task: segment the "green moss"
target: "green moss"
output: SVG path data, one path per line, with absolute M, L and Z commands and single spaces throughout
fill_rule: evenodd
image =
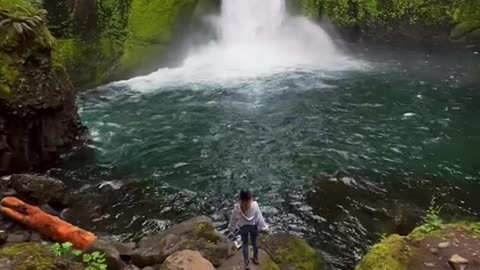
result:
M 45 248 L 39 244 L 27 243 L 23 244 L 19 244 L 3 247 L 5 248 L 0 249 L 0 258 L 4 258 L 14 262 L 13 265 L 16 270 L 28 270 L 32 269 L 41 270 L 45 270 L 54 269 L 55 259 Z
M 356 270 L 382 270 L 386 269 L 393 270 L 405 270 L 410 260 L 410 256 L 406 247 L 405 240 L 401 236 L 397 235 L 391 235 L 380 243 L 374 245 L 366 256 L 362 260 L 359 266 L 356 267 Z
M 263 261 L 261 265 L 261 270 L 280 270 L 279 266 L 274 262 L 271 260 L 267 260 L 269 261 Z
M 282 265 L 288 265 L 294 267 L 293 269 L 304 270 L 318 270 L 323 269 L 323 260 L 317 251 L 308 245 L 306 241 L 300 238 L 287 234 L 277 234 L 271 236 L 266 239 L 262 240 L 262 248 L 265 249 L 270 256 L 273 262 L 282 267 Z
M 193 13 L 197 0 L 167 0 L 161 1 L 139 0 L 132 0 L 127 28 L 128 32 L 128 37 L 125 46 L 125 51 L 121 59 L 121 73 L 129 73 L 133 70 L 139 67 L 144 67 L 151 68 L 156 65 L 158 65 L 165 50 L 172 40 L 175 29 L 181 19 L 188 14 Z
M 480 28 L 480 6 L 477 0 L 447 0 L 439 2 L 435 0 L 329 0 L 302 0 L 304 14 L 314 18 L 322 17 L 327 19 L 340 27 L 355 27 L 361 29 L 363 33 L 375 38 L 383 38 L 386 34 L 391 36 L 400 35 L 407 31 L 404 25 L 410 25 L 412 30 L 421 33 L 440 33 L 452 30 L 451 37 L 455 39 Z
M 452 15 L 453 15 L 456 23 L 455 27 L 452 31 L 450 37 L 453 39 L 457 39 L 480 28 L 480 6 L 477 0 L 465 0 Z
M 28 57 L 39 51 L 51 50 L 54 40 L 43 22 L 45 21 L 44 13 L 39 7 L 28 1 L 22 0 L 0 0 L 0 10 L 3 10 L 0 14 L 0 21 L 9 21 L 10 23 L 3 24 L 0 28 L 0 90 L 4 93 L 12 93 L 14 88 L 22 78 L 22 73 L 23 65 Z

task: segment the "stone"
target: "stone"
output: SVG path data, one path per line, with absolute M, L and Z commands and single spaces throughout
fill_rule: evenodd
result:
M 285 233 L 277 233 L 260 239 L 260 248 L 264 249 L 275 263 L 278 265 L 281 270 L 321 270 L 325 268 L 324 260 L 321 254 L 313 248 L 304 240 L 291 234 Z
M 435 263 L 428 262 L 424 262 L 424 265 L 428 267 L 435 267 Z
M 106 262 L 109 270 L 123 270 L 126 266 L 125 261 L 124 263 L 119 252 L 116 247 L 118 244 L 111 240 L 102 238 L 98 238 L 95 242 L 88 246 L 84 253 L 91 253 L 95 251 L 99 251 L 100 252 L 105 253 Z
M 21 243 L 26 242 L 28 241 L 30 237 L 28 232 L 24 231 L 21 231 L 17 232 L 8 234 L 7 242 L 10 243 Z
M 154 270 L 156 269 L 150 266 L 148 266 L 141 269 L 144 270 Z
M 437 248 L 430 248 L 430 252 L 435 255 L 437 255 L 439 253 L 439 249 Z
M 229 259 L 220 266 L 217 270 L 243 270 L 243 266 L 244 264 L 242 252 L 239 250 Z M 252 269 L 271 270 L 280 270 L 279 266 L 274 262 L 272 260 L 270 256 L 263 250 L 259 248 L 259 266 L 257 267 L 252 264 Z M 250 257 L 254 253 L 250 247 Z
M 184 249 L 199 251 L 201 255 L 211 262 L 215 266 L 219 266 L 227 259 L 233 255 L 233 243 L 223 235 L 216 231 L 211 220 L 208 217 L 200 216 L 175 225 L 168 229 L 158 234 L 140 241 L 132 256 L 132 262 L 139 267 L 151 266 L 161 264 L 167 257 L 176 252 Z
M 8 233 L 6 231 L 2 230 L 0 230 L 0 244 L 2 244 L 6 242 L 8 238 Z
M 452 244 L 450 242 L 442 242 L 438 244 L 438 248 L 439 248 L 443 249 L 448 247 Z
M 215 270 L 215 269 L 211 262 L 202 257 L 199 251 L 186 250 L 182 250 L 174 253 L 168 257 L 160 268 L 162 270 L 184 270 L 188 269 L 203 270 Z
M 451 266 L 454 270 L 465 270 L 469 262 L 468 260 L 462 257 L 457 254 L 453 254 L 449 259 L 449 262 Z
M 17 174 L 11 176 L 10 183 L 11 187 L 17 191 L 19 195 L 19 198 L 31 203 L 40 205 L 45 204 L 49 204 L 66 205 L 66 188 L 63 182 L 57 179 L 45 176 L 24 174 Z

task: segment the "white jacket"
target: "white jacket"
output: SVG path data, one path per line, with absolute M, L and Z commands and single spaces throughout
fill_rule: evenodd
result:
M 233 231 L 237 226 L 241 227 L 245 225 L 256 225 L 260 230 L 264 231 L 268 231 L 268 226 L 265 221 L 262 214 L 257 202 L 253 201 L 249 210 L 244 215 L 238 202 L 234 206 L 230 220 L 229 225 L 230 230 Z

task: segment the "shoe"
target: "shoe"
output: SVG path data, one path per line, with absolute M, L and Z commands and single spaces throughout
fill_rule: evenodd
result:
M 259 263 L 258 259 L 254 258 L 252 260 L 253 264 L 258 265 L 259 265 Z
M 244 263 L 244 269 L 246 270 L 250 270 L 249 263 L 248 261 Z

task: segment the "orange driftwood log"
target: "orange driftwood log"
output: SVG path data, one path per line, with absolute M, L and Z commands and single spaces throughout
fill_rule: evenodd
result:
M 14 197 L 5 197 L 0 204 L 0 211 L 4 214 L 19 222 L 24 224 L 46 237 L 59 242 L 71 242 L 75 248 L 82 250 L 86 249 L 91 244 L 96 240 L 96 236 L 92 233 L 81 229 L 66 222 L 57 217 L 47 214 L 37 207 L 28 204 Z

